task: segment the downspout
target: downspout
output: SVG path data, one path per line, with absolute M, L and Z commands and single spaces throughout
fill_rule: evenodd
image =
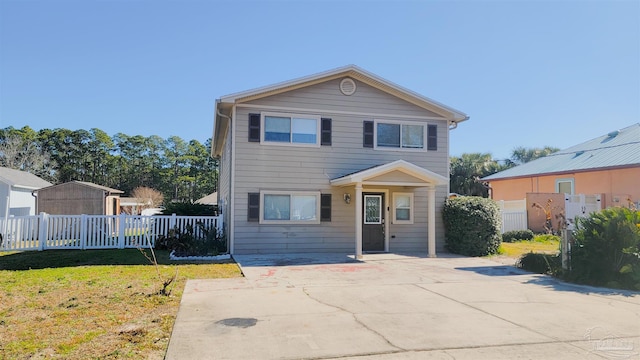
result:
M 37 215 L 39 214 L 38 209 L 38 200 L 37 191 L 39 190 L 33 190 L 31 193 L 31 194 L 35 199 L 35 215 Z

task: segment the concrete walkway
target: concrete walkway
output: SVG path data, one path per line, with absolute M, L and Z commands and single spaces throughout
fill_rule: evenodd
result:
M 165 359 L 482 359 L 640 359 L 640 293 L 619 291 L 566 284 L 546 276 L 531 274 L 482 258 L 446 257 L 432 258 L 386 254 L 366 255 L 362 262 L 344 255 L 303 254 L 290 256 L 235 256 L 246 278 L 188 280 Z

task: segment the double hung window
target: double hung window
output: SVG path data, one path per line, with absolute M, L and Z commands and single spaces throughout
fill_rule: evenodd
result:
M 272 191 L 265 191 L 261 193 L 262 200 L 260 203 L 260 222 L 265 223 L 320 223 L 320 193 L 316 192 L 294 192 Z
M 414 202 L 412 193 L 393 193 L 393 218 L 395 224 L 413 224 L 413 202 Z
M 320 117 L 309 115 L 290 115 L 270 113 L 265 113 L 263 116 L 263 135 L 262 142 L 267 143 L 293 144 L 300 145 L 320 145 Z
M 424 149 L 424 126 L 420 125 L 393 123 L 388 123 L 378 122 L 376 128 L 376 133 L 377 147 L 405 148 L 412 149 Z

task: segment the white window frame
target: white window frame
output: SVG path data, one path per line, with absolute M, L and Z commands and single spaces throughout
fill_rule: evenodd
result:
M 414 224 L 414 193 L 399 193 L 401 192 L 395 193 L 394 191 L 392 202 L 392 216 L 394 224 Z M 400 196 L 408 196 L 410 204 L 409 213 L 409 220 L 398 220 L 396 216 L 396 197 Z
M 374 119 L 374 150 L 394 151 L 427 152 L 427 130 L 428 124 L 420 122 L 401 121 L 393 120 L 384 120 Z M 385 124 L 400 125 L 400 146 L 398 147 L 378 146 L 378 124 Z M 402 125 L 407 125 L 422 126 L 423 130 L 422 138 L 423 138 L 422 144 L 422 148 L 416 148 L 402 147 Z
M 320 218 L 321 204 L 321 193 L 318 191 L 280 191 L 262 190 L 260 193 L 260 216 L 259 223 L 262 224 L 320 224 L 321 222 Z M 293 196 L 315 196 L 316 199 L 315 220 L 270 220 L 264 218 L 264 207 L 265 201 L 264 199 L 265 195 L 287 195 L 293 198 Z
M 555 192 L 558 193 L 559 193 L 560 183 L 570 183 L 571 187 L 571 193 L 568 195 L 574 195 L 575 193 L 575 185 L 574 178 L 560 178 L 555 180 Z
M 321 147 L 321 116 L 310 114 L 297 114 L 291 113 L 269 112 L 262 112 L 261 115 L 260 143 L 267 145 L 287 146 L 304 147 Z M 266 123 L 265 118 L 268 117 L 283 117 L 292 119 L 297 118 L 307 119 L 316 121 L 316 143 L 303 143 L 293 142 L 292 138 L 290 142 L 271 141 L 265 140 Z

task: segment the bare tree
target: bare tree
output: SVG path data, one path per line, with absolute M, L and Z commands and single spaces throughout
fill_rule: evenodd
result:
M 0 139 L 0 166 L 32 173 L 45 179 L 51 181 L 55 181 L 55 164 L 47 152 L 41 150 L 34 141 L 23 140 L 23 138 L 17 135 L 13 135 Z
M 157 207 L 161 205 L 164 199 L 163 195 L 160 191 L 147 187 L 137 187 L 131 192 L 132 197 L 142 200 L 144 203 L 143 208 L 153 208 Z

